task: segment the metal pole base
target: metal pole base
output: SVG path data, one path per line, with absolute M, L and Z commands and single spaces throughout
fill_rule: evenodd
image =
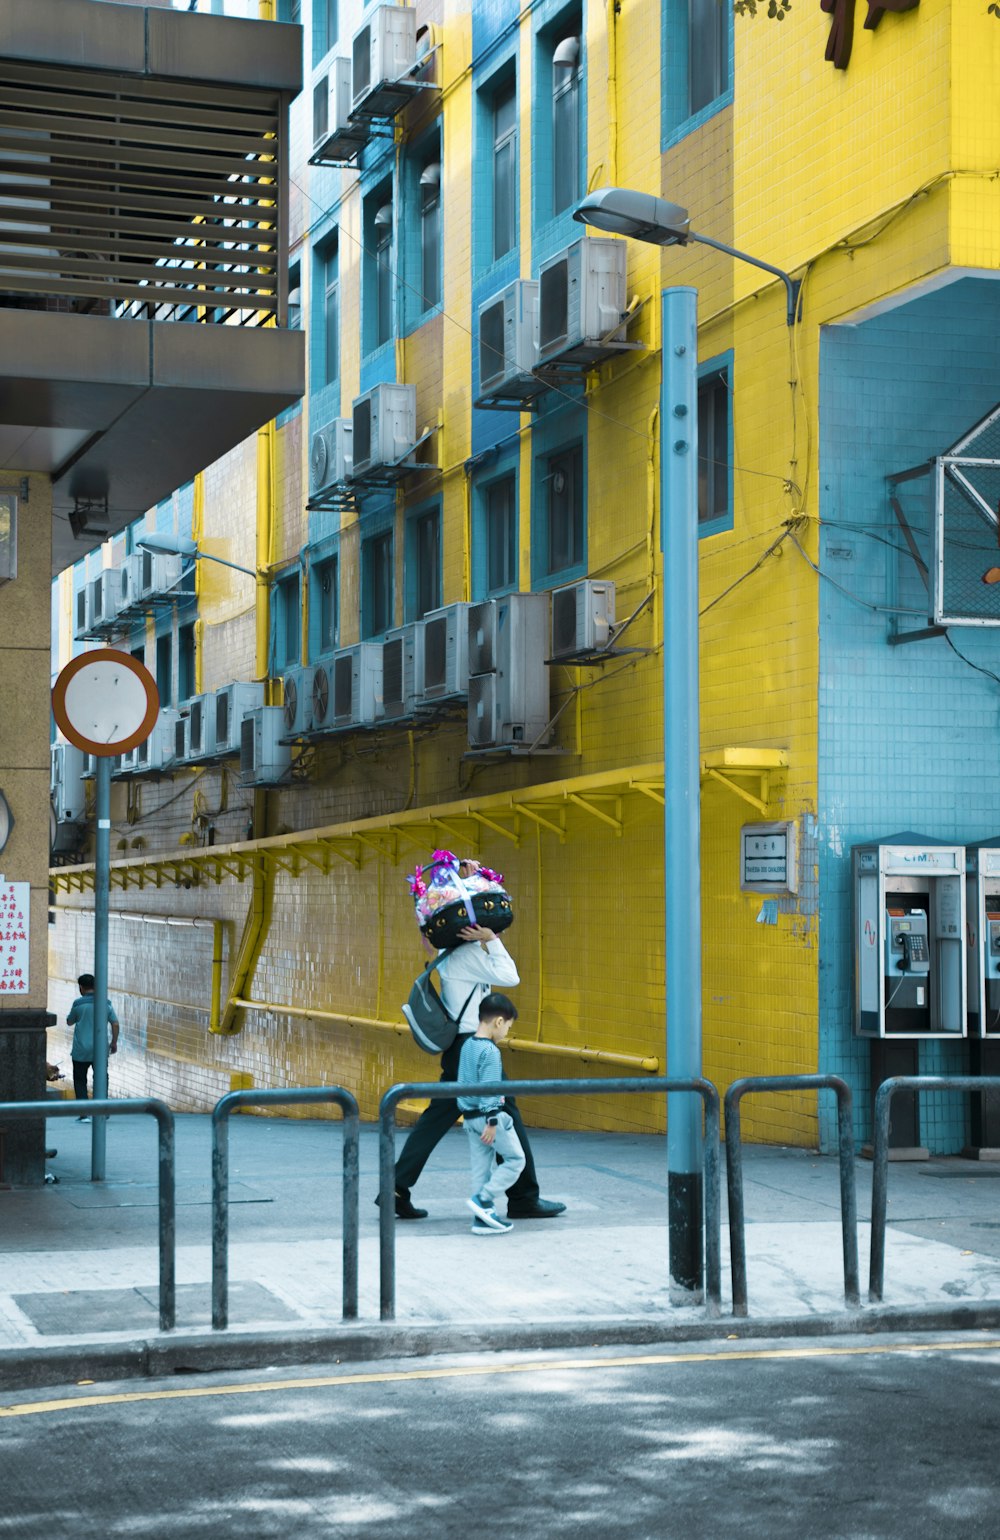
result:
M 668 1176 L 668 1216 L 670 1295 L 673 1304 L 697 1304 L 703 1302 L 703 1238 L 702 1234 L 703 1180 L 701 1173 L 693 1174 L 670 1172 Z

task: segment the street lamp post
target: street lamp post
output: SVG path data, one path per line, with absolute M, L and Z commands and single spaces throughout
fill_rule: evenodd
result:
M 139 549 L 157 554 L 178 555 L 193 560 L 205 560 L 227 567 L 257 580 L 262 575 L 254 570 L 202 550 L 193 539 L 152 534 L 139 537 L 136 542 Z
M 663 646 L 664 650 L 664 863 L 667 1071 L 672 1077 L 695 1078 L 702 1074 L 700 803 L 697 371 L 697 292 L 690 287 L 675 287 L 662 290 L 660 457 Z M 700 1110 L 689 1095 L 668 1097 L 668 1192 L 670 1277 L 672 1289 L 679 1301 L 701 1292 L 703 1268 L 702 1183 L 703 1152 Z M 787 325 L 796 323 L 801 281 L 754 256 L 692 231 L 686 209 L 653 195 L 613 186 L 592 192 L 574 210 L 574 219 L 586 225 L 660 246 L 703 243 L 773 274 L 785 284 Z

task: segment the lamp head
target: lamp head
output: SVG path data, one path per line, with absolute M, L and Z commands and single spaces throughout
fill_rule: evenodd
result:
M 139 549 L 157 554 L 176 555 L 194 557 L 198 551 L 197 543 L 189 538 L 182 538 L 153 533 L 138 537 L 136 544 Z
M 580 223 L 617 235 L 621 235 L 661 246 L 686 243 L 690 237 L 688 210 L 653 195 L 630 189 L 610 187 L 596 190 L 586 196 L 575 208 L 573 218 Z

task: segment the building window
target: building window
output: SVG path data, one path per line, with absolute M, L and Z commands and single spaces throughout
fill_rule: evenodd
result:
M 486 590 L 488 594 L 504 592 L 517 586 L 517 527 L 516 480 L 513 473 L 489 484 L 484 493 L 486 577 Z
M 302 302 L 301 291 L 301 268 L 297 263 L 289 266 L 289 285 L 287 301 L 287 326 L 289 330 L 301 330 L 302 321 L 301 306 Z
M 698 387 L 698 526 L 714 525 L 731 518 L 730 477 L 730 412 L 728 379 L 725 371 L 716 371 L 701 378 Z
M 335 44 L 339 34 L 338 0 L 313 0 L 313 62 L 318 63 Z M 301 13 L 301 0 L 290 0 L 297 10 Z
M 408 544 L 407 621 L 417 620 L 441 606 L 441 510 L 436 507 L 409 518 L 407 530 Z
M 571 35 L 557 42 L 552 55 L 552 162 L 553 216 L 575 204 L 580 196 L 580 36 Z
M 194 696 L 196 675 L 195 664 L 195 626 L 193 622 L 178 628 L 178 699 L 183 702 Z
M 278 585 L 277 643 L 279 668 L 298 663 L 301 658 L 301 618 L 300 575 L 296 571 L 292 576 L 284 578 Z
M 495 90 L 492 101 L 493 143 L 492 191 L 493 195 L 493 260 L 498 259 L 514 248 L 516 240 L 517 184 L 517 114 L 516 82 L 512 79 Z
M 442 296 L 442 221 L 441 198 L 441 163 L 436 157 L 424 165 L 419 177 L 421 246 L 421 314 L 440 304 Z
M 545 463 L 544 487 L 546 510 L 545 530 L 547 542 L 545 576 L 552 576 L 580 566 L 584 559 L 583 447 L 578 445 L 549 457 Z
M 719 0 L 688 0 L 688 79 L 689 115 L 693 115 L 721 95 L 728 85 L 728 24 L 729 8 Z
M 173 706 L 173 673 L 172 636 L 168 633 L 157 637 L 156 642 L 156 682 L 161 708 Z
M 337 243 L 333 242 L 324 249 L 321 257 L 323 286 L 323 373 L 324 383 L 331 384 L 339 378 L 340 345 L 339 328 L 339 253 Z
M 380 206 L 374 216 L 375 252 L 375 347 L 380 346 L 390 341 L 393 334 L 392 305 L 392 267 L 393 207 L 391 199 Z
M 392 531 L 388 530 L 362 543 L 362 604 L 361 627 L 363 637 L 368 638 L 382 635 L 391 628 L 393 621 L 393 572 L 394 556 Z
M 315 616 L 317 651 L 322 655 L 333 651 L 337 645 L 339 622 L 338 559 L 330 557 L 318 563 L 313 570 L 313 603 Z

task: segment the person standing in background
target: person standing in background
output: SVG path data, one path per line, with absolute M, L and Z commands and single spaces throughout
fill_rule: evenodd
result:
M 88 1072 L 93 1071 L 95 1038 L 94 1009 L 95 978 L 92 974 L 86 973 L 78 977 L 79 996 L 75 999 L 67 1016 L 67 1024 L 75 1027 L 71 1050 L 75 1099 L 88 1100 Z M 109 1054 L 116 1054 L 119 1031 L 119 1020 L 109 999 L 107 1009 L 107 1024 L 110 1029 L 109 1040 Z M 77 1121 L 89 1123 L 90 1118 L 82 1114 Z

